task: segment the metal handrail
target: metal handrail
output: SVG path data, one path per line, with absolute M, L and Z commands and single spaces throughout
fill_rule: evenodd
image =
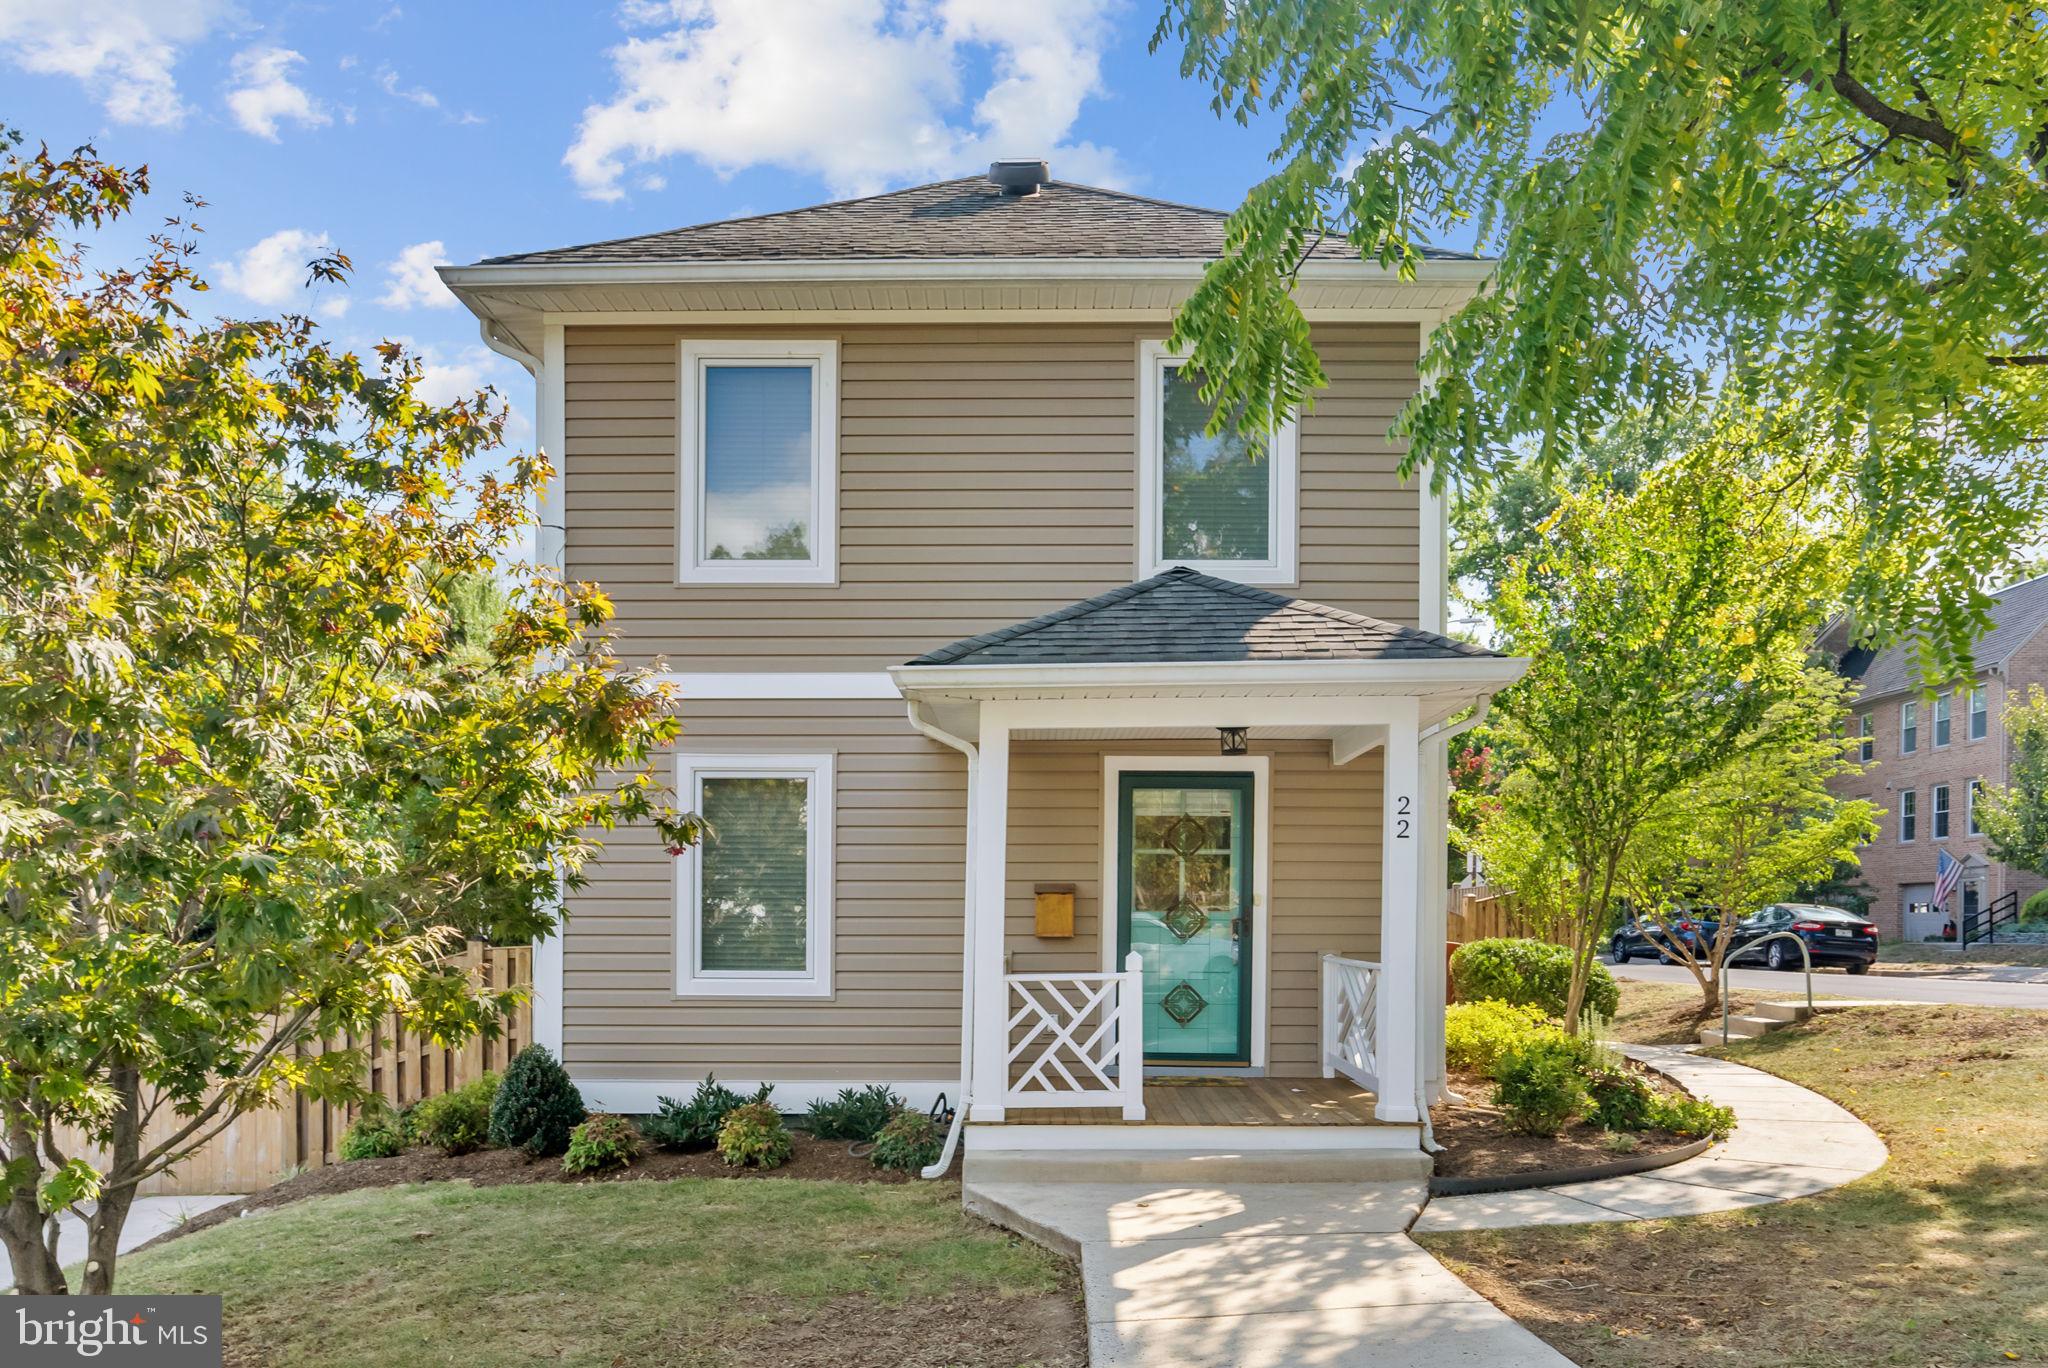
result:
M 1769 933 L 1743 946 L 1723 959 L 1722 964 L 1723 973 L 1720 988 L 1723 1001 L 1721 1044 L 1725 1047 L 1729 1039 L 1730 1009 L 1729 995 L 1731 986 L 1725 975 L 1735 958 L 1756 949 L 1769 941 L 1780 938 L 1790 938 L 1799 946 L 1803 962 L 1808 1014 L 1812 1015 L 1815 1011 L 1811 976 L 1812 966 L 1810 951 L 1802 936 L 1788 930 Z

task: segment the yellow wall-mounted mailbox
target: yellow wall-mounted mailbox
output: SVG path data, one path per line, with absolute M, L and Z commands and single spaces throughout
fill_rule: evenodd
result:
M 1035 885 L 1035 936 L 1042 938 L 1072 938 L 1075 934 L 1075 902 L 1076 886 L 1070 883 L 1043 883 Z

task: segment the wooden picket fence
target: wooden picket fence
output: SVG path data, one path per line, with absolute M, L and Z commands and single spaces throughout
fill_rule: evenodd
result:
M 340 1139 L 361 1109 L 335 1106 L 294 1092 L 273 1107 L 247 1113 L 170 1172 L 146 1180 L 138 1190 L 145 1194 L 182 1195 L 254 1192 L 297 1172 L 336 1163 Z M 402 1028 L 389 1018 L 373 1038 L 351 1036 L 300 1046 L 301 1056 L 318 1054 L 325 1049 L 367 1045 L 369 1088 L 396 1108 L 457 1088 L 490 1071 L 499 1071 L 532 1040 L 531 1007 L 523 1005 L 506 1018 L 504 1033 L 491 1040 L 476 1039 L 451 1049 Z M 472 941 L 456 958 L 489 990 L 531 983 L 531 950 L 529 946 L 495 947 Z M 179 1123 L 173 1118 L 161 1118 L 149 1129 L 167 1134 Z
M 1542 940 L 1560 940 L 1552 932 L 1517 914 L 1511 895 L 1484 885 L 1452 887 L 1447 893 L 1447 941 L 1454 944 L 1496 937 L 1523 937 Z

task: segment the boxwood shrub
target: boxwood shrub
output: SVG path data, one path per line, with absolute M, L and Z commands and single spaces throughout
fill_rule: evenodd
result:
M 1467 1002 L 1489 999 L 1536 1007 L 1549 1016 L 1559 1018 L 1565 1016 L 1572 966 L 1569 948 L 1535 940 L 1516 938 L 1490 938 L 1462 945 L 1451 957 L 1450 974 L 1458 998 Z M 1619 1008 L 1619 989 L 1607 968 L 1596 960 L 1592 966 L 1583 1007 L 1602 1017 L 1612 1017 Z

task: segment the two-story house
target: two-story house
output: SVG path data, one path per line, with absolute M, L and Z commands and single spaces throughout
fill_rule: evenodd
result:
M 1914 677 L 1907 643 L 1876 652 L 1853 650 L 1841 656 L 1840 669 L 1859 686 L 1848 724 L 1866 771 L 1836 779 L 1831 786 L 1841 797 L 1870 799 L 1882 812 L 1879 836 L 1861 849 L 1862 880 L 1875 894 L 1869 914 L 1886 936 L 1917 940 L 1933 938 L 2012 893 L 2022 902 L 2044 886 L 2040 877 L 1993 860 L 1977 823 L 1977 798 L 1984 787 L 2005 784 L 2010 753 L 2003 717 L 2009 703 L 2024 700 L 2028 687 L 2048 681 L 2048 576 L 2009 586 L 1996 594 L 1991 611 L 1993 627 L 1975 644 L 1975 673 L 1969 681 L 1926 695 Z M 1955 890 L 1938 906 L 1934 899 L 1940 850 L 1964 863 Z
M 1408 280 L 1325 243 L 1303 264 L 1297 291 L 1331 382 L 1311 407 L 1255 444 L 1235 430 L 1208 436 L 1196 379 L 1166 346 L 1173 312 L 1223 245 L 1224 214 L 1052 180 L 1038 161 L 897 193 L 444 269 L 489 343 L 536 375 L 541 444 L 559 466 L 559 494 L 544 507 L 539 558 L 610 592 L 629 658 L 662 660 L 680 687 L 686 734 L 671 762 L 677 795 L 712 824 L 702 846 L 672 857 L 649 832 L 617 834 L 536 959 L 535 1038 L 556 1048 L 593 1107 L 643 1113 L 713 1072 L 743 1088 L 767 1080 L 786 1110 L 852 1083 L 885 1082 L 921 1106 L 943 1093 L 961 1103 L 969 1165 L 1075 1148 L 1150 1156 L 1257 1147 L 1351 1174 L 1416 1172 L 1425 1097 L 1440 1078 L 1447 733 L 1524 665 L 1445 636 L 1445 512 L 1425 481 L 1401 480 L 1389 424 L 1418 384 L 1417 358 L 1428 330 L 1483 284 L 1486 261 L 1437 252 Z

